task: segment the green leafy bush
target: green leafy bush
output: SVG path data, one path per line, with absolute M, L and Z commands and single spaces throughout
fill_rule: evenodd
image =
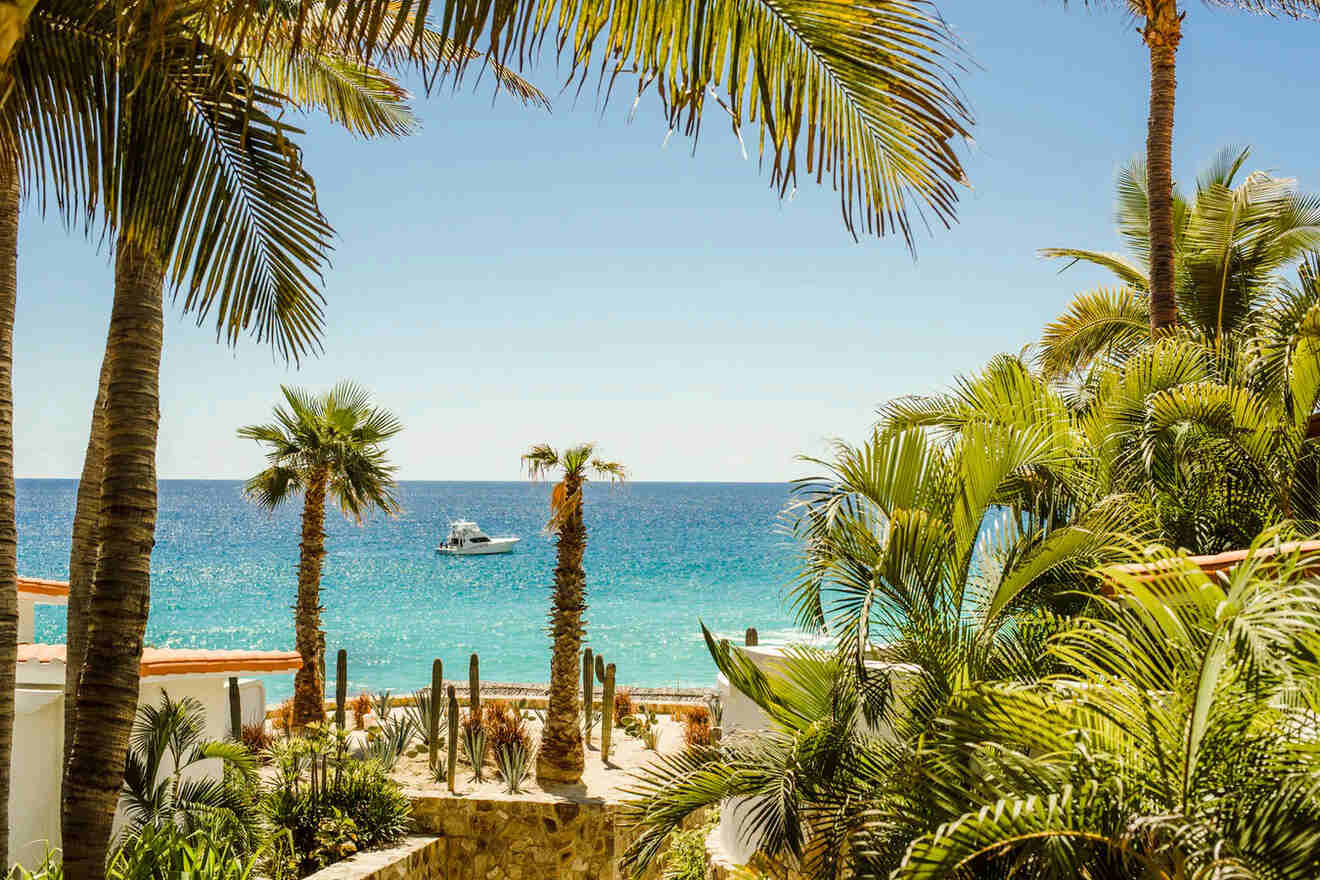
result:
M 260 794 L 260 806 L 269 828 L 287 837 L 288 844 L 273 861 L 271 868 L 297 876 L 314 871 L 359 850 L 387 845 L 400 839 L 409 829 L 411 804 L 379 762 L 350 756 L 344 736 L 313 730 L 308 737 L 294 739 L 274 752 L 278 773 Z

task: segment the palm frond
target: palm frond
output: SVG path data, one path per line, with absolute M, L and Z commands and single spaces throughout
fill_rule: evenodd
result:
M 759 127 L 758 153 L 770 168 L 771 183 L 782 196 L 792 193 L 801 165 L 820 182 L 828 176 L 839 193 L 845 224 L 853 232 L 900 233 L 913 245 L 913 214 L 949 225 L 964 176 L 955 147 L 966 135 L 971 120 L 953 81 L 963 55 L 950 30 L 927 0 L 868 0 L 864 3 L 744 0 L 691 4 L 592 2 L 585 0 L 549 0 L 501 5 L 482 0 L 447 0 L 439 10 L 441 35 L 465 46 L 489 45 L 489 55 L 501 63 L 527 65 L 550 36 L 580 88 L 593 65 L 599 64 L 599 86 L 606 101 L 618 77 L 635 73 L 638 99 L 653 84 L 660 96 L 670 128 L 696 137 L 710 97 L 725 110 L 736 132 L 749 122 Z M 459 80 L 472 61 L 459 58 L 453 75 Z

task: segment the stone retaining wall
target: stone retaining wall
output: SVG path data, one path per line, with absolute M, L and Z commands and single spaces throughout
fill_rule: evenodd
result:
M 434 836 L 411 836 L 400 845 L 387 849 L 364 852 L 316 872 L 305 880 L 447 880 L 445 861 L 448 841 Z
M 429 794 L 413 797 L 413 819 L 419 831 L 438 835 L 446 841 L 445 872 L 439 875 L 444 880 L 630 880 L 618 867 L 617 860 L 637 833 L 618 818 L 619 805 L 599 800 L 453 797 Z M 653 870 L 644 876 L 651 879 L 658 873 Z

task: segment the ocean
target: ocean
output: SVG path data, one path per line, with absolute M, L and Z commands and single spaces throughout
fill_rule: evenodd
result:
M 365 690 L 407 691 L 429 683 L 432 659 L 442 658 L 447 678 L 465 678 L 469 654 L 478 652 L 485 680 L 543 682 L 550 676 L 547 619 L 554 567 L 554 541 L 542 533 L 551 488 L 547 483 L 405 482 L 399 486 L 404 513 L 395 519 L 373 516 L 363 528 L 345 520 L 332 505 L 327 508 L 327 550 L 321 592 L 328 655 L 347 648 L 350 694 Z M 587 644 L 617 665 L 619 682 L 637 686 L 710 687 L 716 674 L 701 636 L 699 622 L 732 638 L 754 625 L 765 641 L 789 637 L 793 626 L 783 599 L 797 572 L 797 550 L 777 526 L 790 489 L 784 484 L 631 483 L 616 487 L 592 483 L 586 493 Z M 245 501 L 239 481 L 161 481 L 147 644 L 158 647 L 292 649 L 301 500 L 270 514 Z M 18 480 L 19 572 L 26 576 L 65 579 L 76 487 L 75 480 Z M 474 519 L 489 535 L 516 534 L 523 539 L 510 555 L 449 557 L 434 551 L 457 518 Z M 64 608 L 38 606 L 36 640 L 63 642 Z M 268 699 L 281 699 L 292 692 L 292 675 L 266 676 Z

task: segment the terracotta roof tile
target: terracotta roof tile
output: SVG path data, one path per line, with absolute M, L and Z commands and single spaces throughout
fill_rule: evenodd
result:
M 40 596 L 45 596 L 59 598 L 66 598 L 69 593 L 69 583 L 60 581 L 19 576 L 17 580 L 19 592 Z
M 1191 565 L 1200 568 L 1203 572 L 1212 573 L 1231 569 L 1243 561 L 1252 553 L 1248 550 L 1236 550 L 1217 554 L 1169 558 L 1150 563 L 1132 563 L 1116 566 L 1117 570 L 1133 575 L 1138 580 L 1145 582 L 1155 582 L 1188 570 L 1185 566 Z M 1282 553 L 1320 554 L 1320 541 L 1300 541 L 1261 547 L 1256 552 L 1256 558 L 1266 559 Z M 1106 581 L 1102 588 L 1103 592 L 1112 595 L 1113 583 Z
M 173 674 L 202 673 L 207 674 L 240 673 L 269 673 L 295 670 L 302 665 L 298 652 L 284 651 L 181 649 L 173 648 L 145 648 L 141 663 L 141 675 L 145 677 Z M 21 644 L 18 648 L 18 662 L 65 663 L 65 645 Z

